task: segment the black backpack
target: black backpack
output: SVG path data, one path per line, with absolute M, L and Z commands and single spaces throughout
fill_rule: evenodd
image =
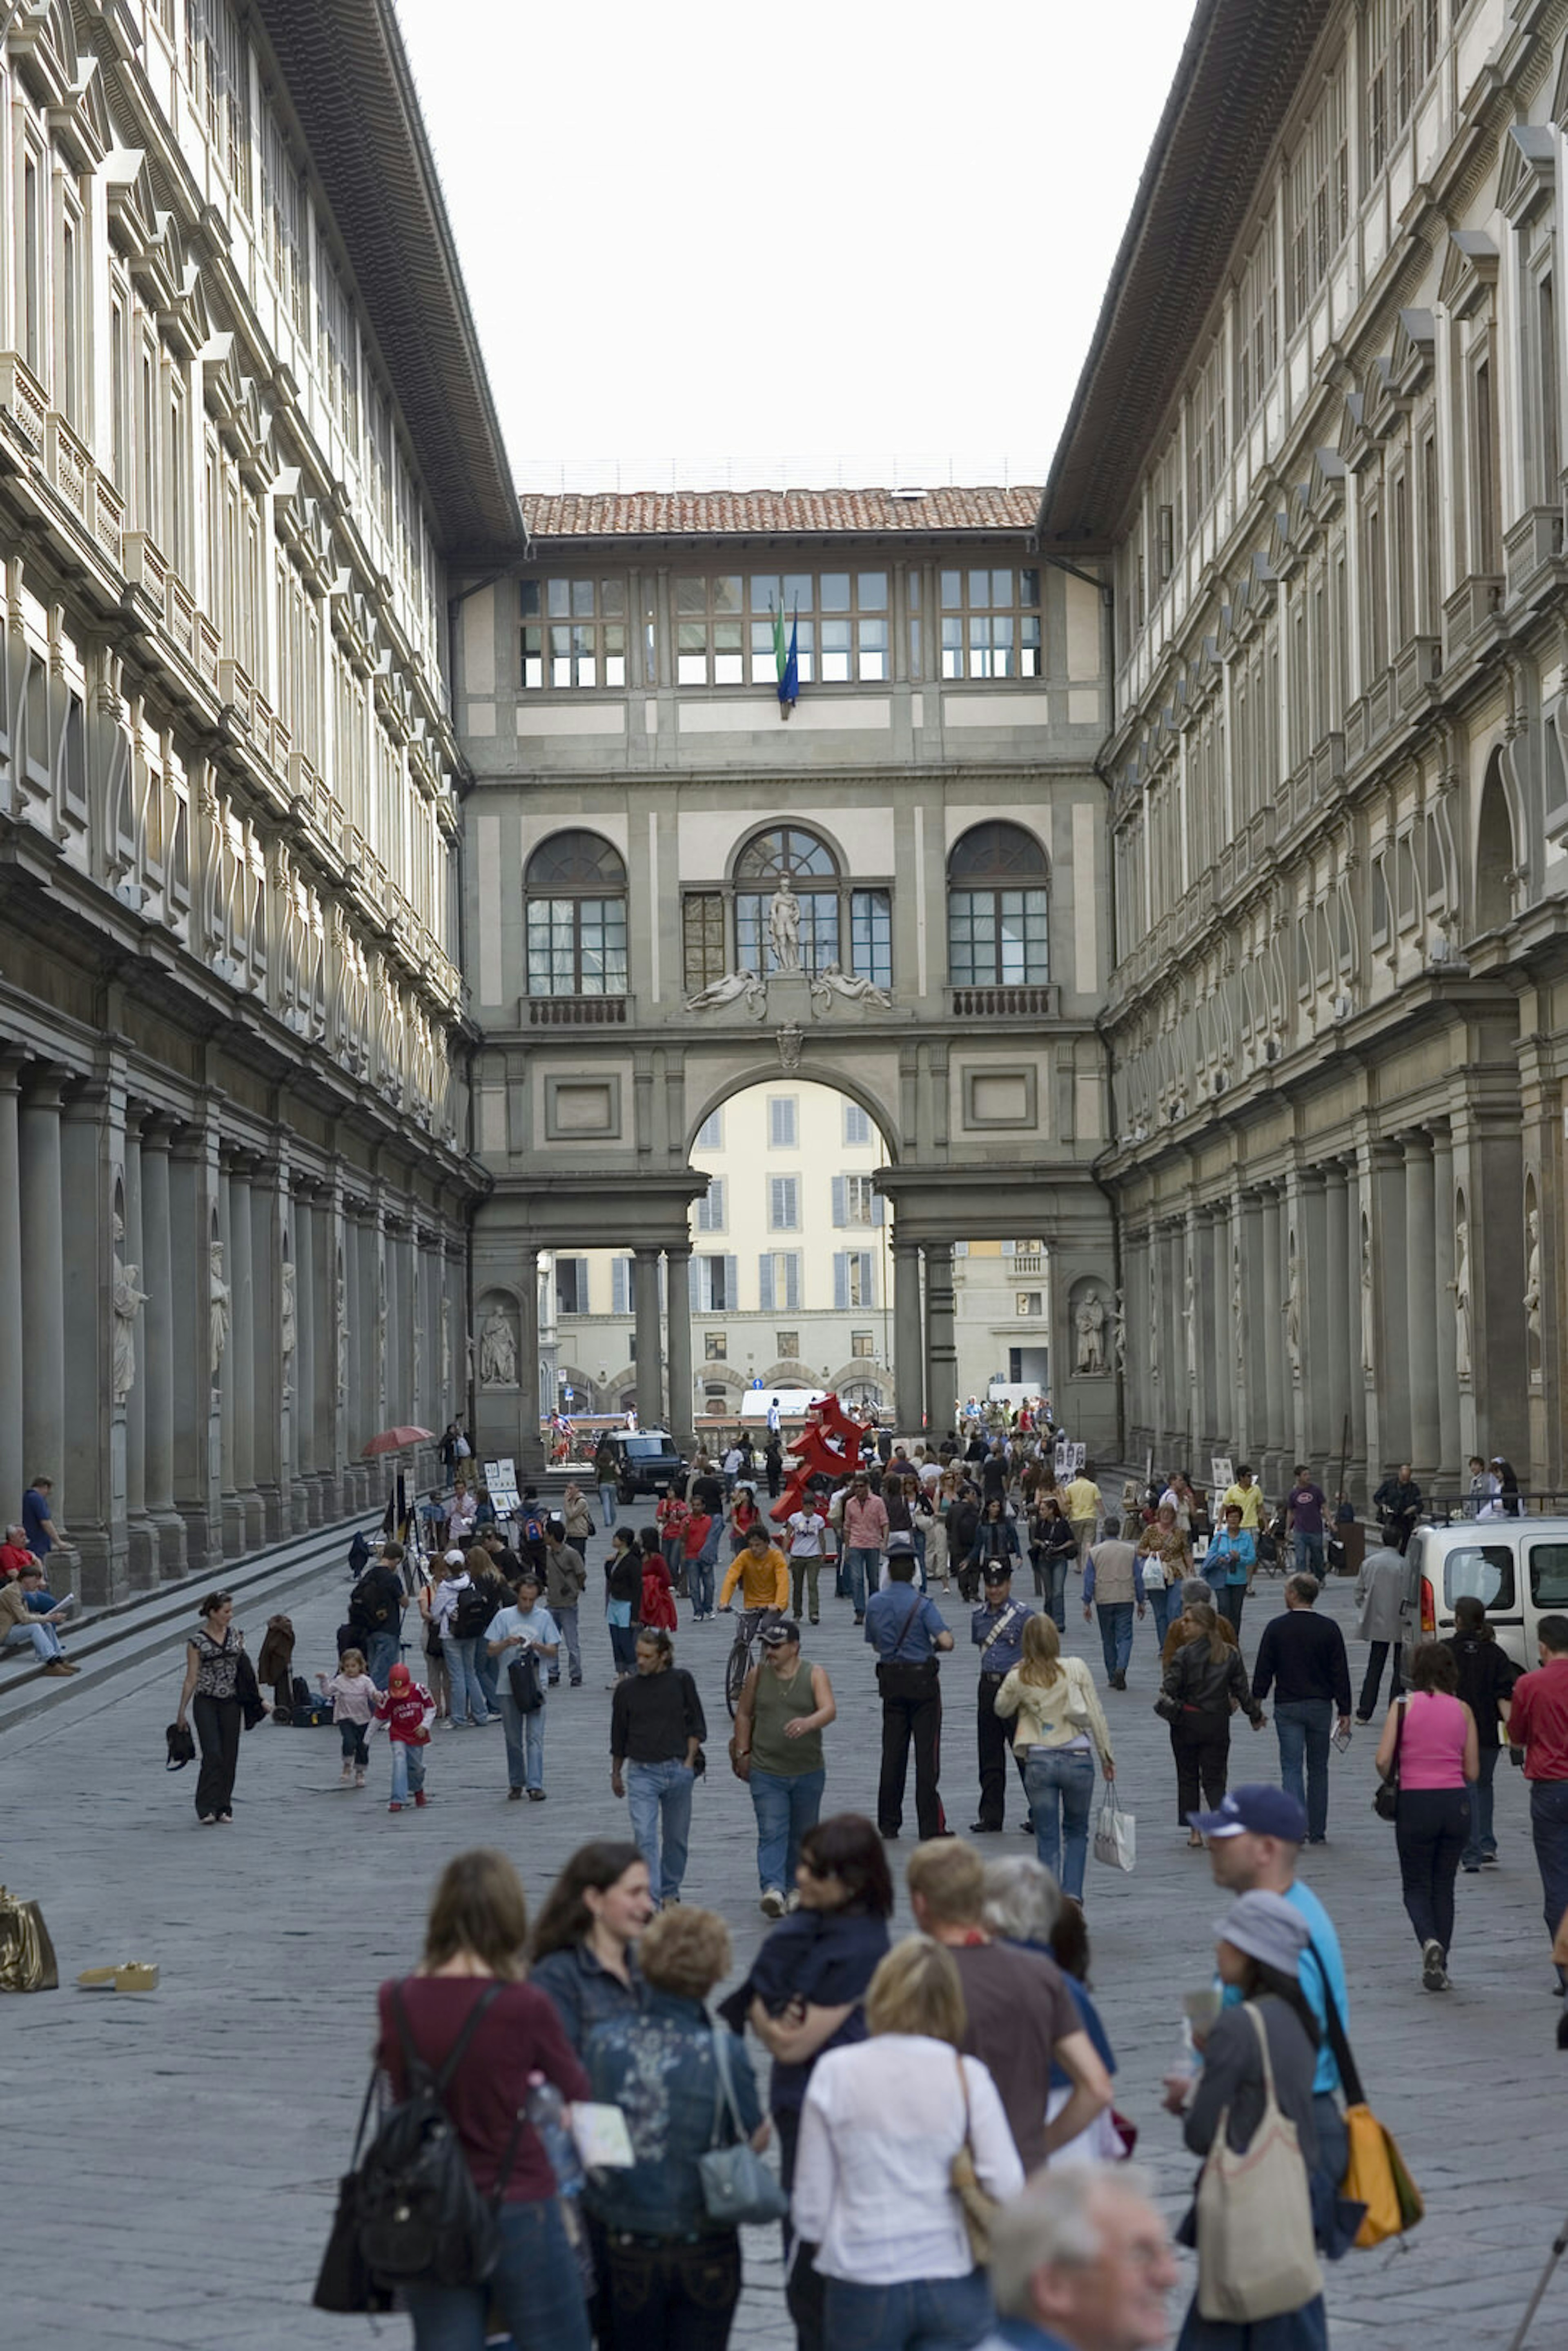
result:
M 350 1618 L 377 1631 L 387 1629 L 394 1618 L 394 1607 L 383 1580 L 372 1580 L 377 1573 L 372 1569 L 354 1586 L 350 1598 Z
M 414 2048 L 399 1988 L 392 1989 L 392 2004 L 404 2058 L 408 2095 L 390 2112 L 345 2189 L 351 2189 L 355 2237 L 364 2265 L 376 2279 L 396 2285 L 416 2281 L 465 2287 L 483 2283 L 494 2271 L 500 2249 L 497 2212 L 511 2168 L 524 2116 L 517 2116 L 492 2199 L 484 2199 L 476 2188 L 459 2138 L 442 2102 L 485 2014 L 499 1995 L 500 1986 L 493 1982 L 481 1993 L 440 2071 L 434 2074 Z
M 455 1638 L 465 1641 L 481 1637 L 497 1611 L 489 1593 L 480 1585 L 476 1584 L 459 1594 L 453 1614 L 452 1629 Z

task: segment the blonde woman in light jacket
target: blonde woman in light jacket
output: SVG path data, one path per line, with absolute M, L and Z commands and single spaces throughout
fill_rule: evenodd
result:
M 1060 1632 L 1051 1616 L 1031 1614 L 1023 1628 L 1021 1664 L 1008 1674 L 993 1702 L 998 1718 L 1016 1718 L 1012 1748 L 1021 1766 L 1035 1830 L 1039 1859 L 1073 1900 L 1082 1899 L 1096 1760 L 1107 1782 L 1114 1780 L 1114 1763 L 1108 1727 L 1089 1668 L 1080 1658 L 1061 1656 Z

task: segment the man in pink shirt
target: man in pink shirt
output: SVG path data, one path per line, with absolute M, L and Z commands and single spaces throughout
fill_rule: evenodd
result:
M 841 1530 L 845 1569 L 849 1577 L 856 1625 L 864 1623 L 867 1589 L 876 1589 L 889 1530 L 888 1513 L 881 1498 L 871 1493 L 868 1477 L 859 1473 L 852 1478 L 842 1503 Z

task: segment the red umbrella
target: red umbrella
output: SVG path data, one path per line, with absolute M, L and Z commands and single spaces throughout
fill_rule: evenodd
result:
M 434 1440 L 434 1431 L 416 1426 L 399 1426 L 382 1432 L 371 1438 L 362 1449 L 362 1458 L 369 1458 L 397 1451 L 417 1443 Z

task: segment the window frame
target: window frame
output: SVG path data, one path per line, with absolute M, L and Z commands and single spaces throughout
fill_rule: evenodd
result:
M 631 689 L 632 602 L 630 577 L 625 573 L 598 572 L 589 577 L 559 571 L 517 580 L 518 686 L 523 693 L 601 693 L 622 695 Z M 612 661 L 621 664 L 618 678 L 606 674 Z M 559 636 L 570 641 L 559 653 L 553 641 Z M 579 674 L 581 667 L 591 667 L 592 674 Z M 569 674 L 556 674 L 563 662 Z M 557 590 L 565 591 L 559 602 L 554 600 Z M 529 674 L 536 662 L 538 674 Z
M 1004 683 L 1011 685 L 1043 683 L 1045 651 L 1040 567 L 1019 563 L 942 563 L 936 571 L 937 666 L 943 685 Z M 1009 657 L 1005 667 L 992 665 L 1005 644 Z M 997 583 L 1005 578 L 1010 584 L 1005 597 L 997 594 Z M 982 580 L 988 583 L 982 597 L 974 584 Z M 1025 583 L 1032 582 L 1032 601 Z
M 682 966 L 685 992 L 693 995 L 732 971 L 773 977 L 779 968 L 766 938 L 768 903 L 785 872 L 801 905 L 800 967 L 810 978 L 832 966 L 887 991 L 894 986 L 894 877 L 850 875 L 834 844 L 813 827 L 787 822 L 760 827 L 737 844 L 723 883 L 699 885 L 682 892 Z M 743 870 L 750 853 L 775 838 L 783 846 L 766 868 L 756 874 Z M 813 869 L 789 846 L 796 839 L 809 842 L 821 860 Z
M 609 839 L 587 827 L 563 826 L 535 845 L 524 871 L 526 993 L 530 1000 L 565 998 L 624 998 L 629 991 L 629 901 L 624 858 Z M 573 840 L 596 844 L 598 872 L 575 880 L 570 872 L 548 875 L 539 862 L 554 845 Z M 558 985 L 562 934 L 570 935 L 570 986 Z M 543 957 L 551 984 L 536 986 L 536 956 Z M 596 973 L 588 968 L 584 956 L 598 956 L 601 967 Z
M 946 880 L 948 985 L 953 987 L 1033 986 L 1051 984 L 1051 861 L 1042 844 L 1027 828 L 1001 820 L 987 820 L 960 834 L 948 852 Z M 1019 835 L 1040 862 L 1013 869 L 999 862 L 955 876 L 955 866 L 966 844 L 987 833 Z M 1009 919 L 1021 921 L 1023 954 L 1020 969 L 1009 972 L 1005 967 Z M 986 944 L 982 925 L 987 918 L 986 901 L 990 900 L 988 914 L 993 968 L 988 974 L 976 967 L 977 953 Z M 958 923 L 960 911 L 968 927 L 967 954 L 960 958 Z M 1039 957 L 1031 962 L 1029 925 L 1039 922 Z M 1040 900 L 1039 905 L 1010 909 L 1005 902 L 1011 897 Z M 1015 872 L 1029 878 L 1009 882 L 1009 874 Z

